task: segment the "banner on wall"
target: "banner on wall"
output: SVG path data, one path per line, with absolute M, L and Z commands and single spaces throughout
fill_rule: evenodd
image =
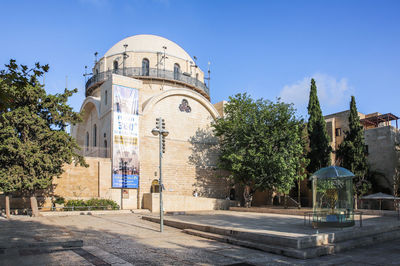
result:
M 113 114 L 113 148 L 112 171 L 112 188 L 138 188 L 138 184 L 140 172 L 139 163 L 139 123 L 138 108 L 139 104 L 138 89 L 126 87 L 118 85 L 113 85 L 113 95 L 114 99 Z

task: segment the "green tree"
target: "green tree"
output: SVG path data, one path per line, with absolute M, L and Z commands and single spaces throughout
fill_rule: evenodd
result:
M 31 69 L 24 65 L 17 65 L 15 60 L 11 60 L 5 69 L 0 71 L 0 95 L 6 95 L 12 104 L 7 104 L 5 108 L 0 110 L 0 190 L 7 194 L 13 192 L 17 192 L 31 197 L 31 204 L 33 215 L 38 215 L 36 193 L 50 188 L 54 177 L 58 177 L 63 173 L 63 164 L 75 162 L 75 164 L 86 165 L 83 157 L 77 154 L 78 146 L 74 139 L 65 131 L 68 124 L 74 124 L 81 121 L 80 114 L 73 111 L 67 103 L 68 98 L 78 90 L 66 90 L 61 94 L 51 95 L 46 93 L 43 85 L 39 82 L 38 78 L 48 71 L 49 67 L 38 63 Z
M 396 153 L 395 160 L 395 173 L 393 176 L 393 194 L 396 198 L 397 197 L 399 196 L 400 182 L 400 144 L 396 142 L 395 147 L 395 155 Z
M 307 157 L 308 138 L 306 124 L 303 124 L 299 129 L 300 143 L 303 148 L 302 151 L 302 156 L 300 156 L 300 160 L 296 170 L 297 174 L 297 179 L 298 199 L 298 207 L 300 210 L 301 206 L 301 181 L 305 179 L 308 175 L 307 167 L 310 161 Z
M 337 153 L 341 166 L 348 169 L 354 173 L 355 177 L 353 180 L 355 196 L 359 196 L 367 192 L 370 187 L 370 183 L 366 178 L 368 170 L 367 157 L 368 155 L 364 139 L 364 131 L 362 126 L 360 120 L 358 113 L 354 96 L 351 96 L 349 120 L 349 131 L 345 131 L 345 136 L 343 142 L 339 146 Z
M 314 79 L 311 79 L 311 85 L 309 99 L 308 110 L 309 118 L 307 126 L 308 135 L 309 139 L 309 149 L 308 156 L 309 160 L 308 171 L 311 174 L 321 168 L 329 166 L 331 163 L 331 158 L 330 158 L 332 150 L 329 137 L 327 133 L 326 125 L 320 106 L 317 94 L 317 88 Z
M 225 117 L 219 118 L 212 125 L 215 134 L 220 140 L 220 151 L 219 164 L 220 168 L 230 171 L 235 183 L 245 186 L 245 197 L 248 206 L 251 202 L 249 195 L 258 190 L 270 189 L 277 192 L 286 193 L 292 188 L 297 177 L 297 171 L 301 162 L 303 148 L 301 144 L 300 128 L 303 122 L 295 118 L 293 106 L 279 101 L 275 103 L 261 99 L 255 101 L 245 94 L 238 94 L 230 98 L 225 108 Z

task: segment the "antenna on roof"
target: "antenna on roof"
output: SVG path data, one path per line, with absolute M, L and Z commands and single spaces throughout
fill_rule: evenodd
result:
M 129 57 L 126 52 L 126 50 L 128 46 L 128 44 L 125 44 L 123 45 L 125 50 L 124 49 L 123 58 L 123 74 L 125 77 L 125 60 Z
M 208 77 L 207 77 L 203 79 L 208 80 L 208 88 L 210 88 L 210 78 L 211 80 L 210 73 L 211 73 L 210 68 L 211 63 L 209 60 L 208 65 L 208 72 L 207 70 L 208 74 Z
M 195 65 L 194 67 L 198 68 L 197 67 L 197 57 L 195 56 L 193 56 L 194 61 Z
M 165 62 L 168 57 L 166 56 L 166 52 L 167 46 L 164 45 L 163 47 L 162 45 L 163 51 L 164 49 L 162 58 L 163 62 L 163 75 L 165 78 L 165 67 L 166 63 Z M 162 89 L 164 89 L 164 80 L 163 78 Z M 161 63 L 161 60 L 160 61 Z

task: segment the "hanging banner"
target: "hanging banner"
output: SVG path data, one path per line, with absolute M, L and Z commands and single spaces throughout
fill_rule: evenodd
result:
M 138 108 L 139 104 L 138 89 L 126 87 L 118 85 L 113 85 L 113 95 L 114 99 L 113 106 L 113 148 L 112 171 L 112 188 L 138 188 L 139 172 L 139 123 Z

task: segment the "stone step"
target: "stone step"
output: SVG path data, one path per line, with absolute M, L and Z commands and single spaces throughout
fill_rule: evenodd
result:
M 325 245 L 333 244 L 344 241 L 357 239 L 374 235 L 388 233 L 396 231 L 400 231 L 400 224 L 386 224 L 383 226 L 371 226 L 347 228 L 342 231 L 338 231 L 331 233 L 322 233 L 298 237 L 294 237 L 270 233 L 241 230 L 237 230 L 229 228 L 199 224 L 191 222 L 184 222 L 166 218 L 164 221 L 165 225 L 174 227 L 180 229 L 191 229 L 220 235 L 224 235 L 229 237 L 233 237 L 237 239 L 253 241 L 269 245 L 288 247 L 298 249 L 314 248 Z M 142 219 L 154 222 L 159 223 L 159 218 L 157 217 L 143 216 Z
M 189 234 L 226 243 L 263 251 L 300 259 L 307 259 L 321 256 L 335 254 L 347 250 L 359 247 L 371 245 L 400 238 L 400 230 L 381 233 L 335 243 L 334 244 L 330 243 L 314 247 L 304 248 L 302 249 L 262 243 L 255 241 L 239 239 L 233 237 L 191 229 L 184 229 L 183 232 Z
M 244 240 L 233 237 L 211 233 L 190 229 L 184 229 L 183 232 L 189 234 L 213 240 L 226 243 L 253 249 L 264 251 L 271 253 L 277 254 L 300 259 L 304 259 L 311 258 L 324 255 L 331 254 L 334 249 L 333 245 L 328 245 L 317 247 L 305 249 L 299 249 L 277 245 L 268 244 L 262 243 L 255 241 Z
M 388 233 L 396 231 L 400 231 L 400 224 L 385 224 L 381 226 L 374 226 L 356 227 L 346 228 L 341 231 L 338 231 L 330 233 L 321 233 L 303 237 L 299 241 L 298 248 L 304 248 L 322 245 L 331 244 L 347 241 L 380 234 Z

